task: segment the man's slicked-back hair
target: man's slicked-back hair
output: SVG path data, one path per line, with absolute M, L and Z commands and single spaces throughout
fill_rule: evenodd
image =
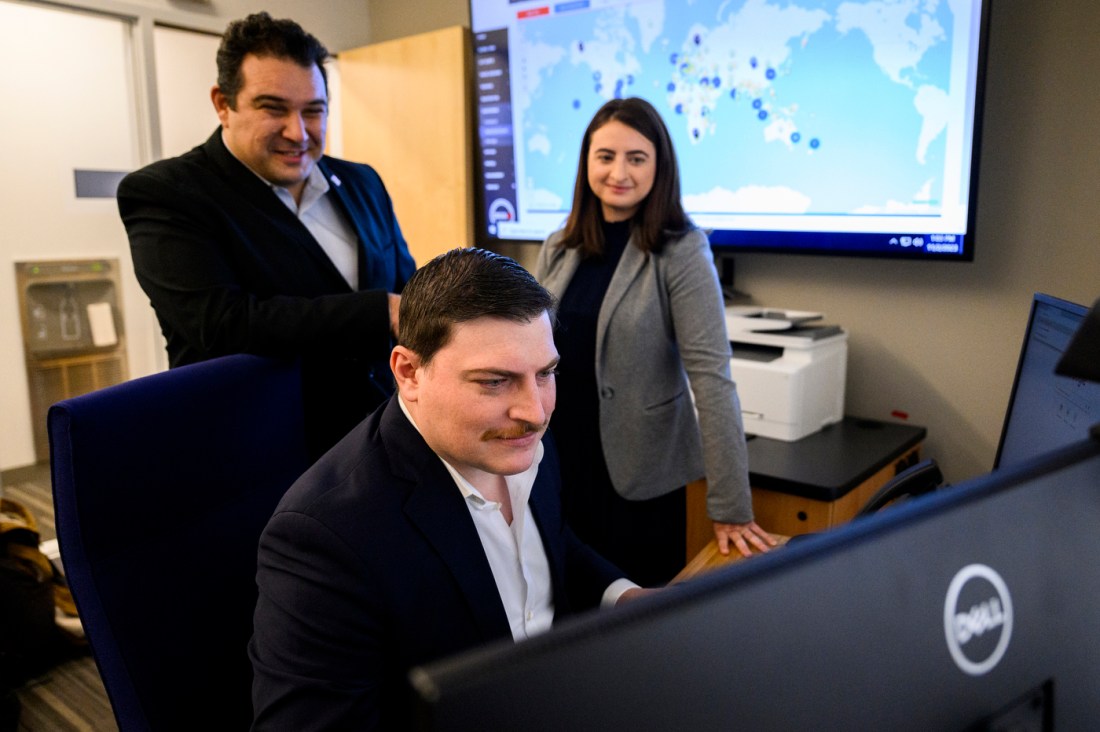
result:
M 244 59 L 248 54 L 290 60 L 307 69 L 315 65 L 319 69 L 327 90 L 327 76 L 324 64 L 330 54 L 323 44 L 291 19 L 274 19 L 266 12 L 259 12 L 229 23 L 224 33 L 217 53 L 218 87 L 227 99 L 230 107 L 236 109 L 237 96 L 243 85 L 241 67 Z
M 555 298 L 526 269 L 510 258 L 480 248 L 457 248 L 436 257 L 415 272 L 403 289 L 400 302 L 398 343 L 416 353 L 425 365 L 450 341 L 453 325 L 484 317 L 494 317 L 522 323 L 534 321 L 545 312 L 553 319 L 556 305 Z

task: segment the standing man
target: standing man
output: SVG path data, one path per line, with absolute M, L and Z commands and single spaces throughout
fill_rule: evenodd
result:
M 386 361 L 396 331 L 399 294 L 415 268 L 383 183 L 372 167 L 324 156 L 328 103 L 325 46 L 291 20 L 276 20 L 262 12 L 229 24 L 217 53 L 218 81 L 210 94 L 221 125 L 205 143 L 179 157 L 156 162 L 125 177 L 118 188 L 118 207 L 129 237 L 136 275 L 160 321 L 172 367 L 234 353 L 303 358 L 307 435 L 315 456 L 329 447 L 393 391 Z
M 553 297 L 513 260 L 479 249 L 456 249 L 429 262 L 412 277 L 402 298 L 399 341 L 389 360 L 399 391 L 304 474 L 285 495 L 261 537 L 258 562 L 259 594 L 252 641 L 254 729 L 411 729 L 414 701 L 406 676 L 411 667 L 497 639 L 526 639 L 568 613 L 613 603 L 644 592 L 575 537 L 563 520 L 556 450 L 544 434 L 555 404 L 557 355 L 551 330 Z

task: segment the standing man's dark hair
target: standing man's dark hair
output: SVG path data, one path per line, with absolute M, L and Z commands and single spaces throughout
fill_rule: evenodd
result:
M 229 23 L 217 52 L 218 86 L 232 107 L 236 109 L 236 97 L 243 84 L 241 66 L 246 55 L 251 54 L 262 57 L 272 57 L 292 60 L 304 68 L 316 65 L 319 70 L 327 88 L 327 76 L 324 64 L 330 54 L 323 44 L 291 19 L 274 19 L 266 12 L 259 12 Z
M 516 322 L 528 322 L 547 312 L 552 318 L 556 300 L 526 269 L 508 257 L 479 248 L 457 248 L 438 256 L 418 270 L 405 286 L 400 307 L 398 343 L 415 352 L 426 366 L 439 349 L 447 345 L 453 325 L 486 316 L 502 318 Z

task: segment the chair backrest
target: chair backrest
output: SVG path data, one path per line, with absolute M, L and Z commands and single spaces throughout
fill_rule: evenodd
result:
M 870 515 L 892 503 L 938 490 L 943 484 L 943 475 L 936 461 L 930 457 L 906 468 L 896 475 L 872 495 L 856 513 L 855 517 Z
M 946 487 L 943 482 L 943 476 L 937 462 L 930 457 L 908 467 L 897 474 L 875 492 L 857 511 L 853 516 L 853 520 L 874 514 L 892 504 L 929 493 Z M 788 545 L 809 540 L 821 532 L 810 532 L 790 537 L 787 542 Z
M 299 364 L 239 354 L 144 377 L 54 404 L 48 414 L 53 492 L 62 563 L 88 639 L 121 730 L 247 728 L 251 718 L 251 669 L 247 654 L 256 595 L 255 574 L 258 537 L 286 488 L 307 468 Z

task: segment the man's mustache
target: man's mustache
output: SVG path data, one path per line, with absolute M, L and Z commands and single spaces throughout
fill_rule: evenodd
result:
M 505 430 L 491 430 L 484 433 L 481 438 L 482 442 L 497 439 L 514 439 L 522 437 L 535 432 L 542 432 L 546 430 L 548 426 L 548 421 L 541 424 L 527 423 L 525 422 Z

